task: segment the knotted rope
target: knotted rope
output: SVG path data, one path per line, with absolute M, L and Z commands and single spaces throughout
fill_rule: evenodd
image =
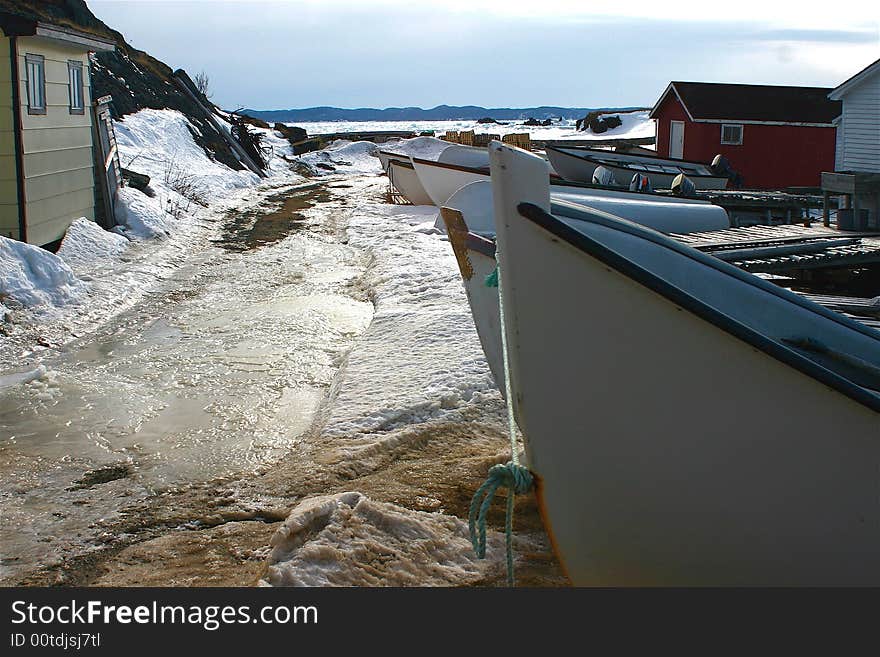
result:
M 496 492 L 500 487 L 508 488 L 505 527 L 507 570 L 507 581 L 509 586 L 515 586 L 512 543 L 513 539 L 513 520 L 515 495 L 527 493 L 533 487 L 533 478 L 529 470 L 519 464 L 515 430 L 515 421 L 512 402 L 512 396 L 502 288 L 501 266 L 498 259 L 499 264 L 485 280 L 486 287 L 498 287 L 498 291 L 506 406 L 507 410 L 508 428 L 511 450 L 511 461 L 505 464 L 497 464 L 490 468 L 487 479 L 474 494 L 469 511 L 469 528 L 472 545 L 478 558 L 484 558 L 486 550 L 486 517 Z M 496 251 L 496 260 L 500 257 Z

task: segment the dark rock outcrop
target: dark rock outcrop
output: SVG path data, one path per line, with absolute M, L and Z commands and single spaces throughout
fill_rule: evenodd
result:
M 583 119 L 576 120 L 576 130 L 589 130 L 595 134 L 601 134 L 610 129 L 618 127 L 622 125 L 622 121 L 618 115 L 610 115 L 606 112 L 600 111 L 589 112 Z
M 279 132 L 289 141 L 293 144 L 294 143 L 302 141 L 308 138 L 308 135 L 306 130 L 302 128 L 294 126 L 288 126 L 282 123 L 274 123 L 274 129 Z

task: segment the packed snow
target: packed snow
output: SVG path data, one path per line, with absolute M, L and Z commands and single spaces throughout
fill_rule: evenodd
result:
M 423 136 L 410 139 L 405 139 L 393 141 L 383 144 L 382 150 L 423 159 L 436 160 L 442 151 L 449 147 L 451 143 L 434 137 Z
M 44 313 L 79 301 L 86 292 L 86 285 L 73 272 L 63 259 L 41 248 L 0 236 L 0 301 L 9 302 Z M 3 306 L 7 312 L 9 307 Z
M 378 146 L 370 142 L 353 142 L 345 140 L 336 140 L 323 149 L 300 156 L 299 161 L 307 164 L 313 169 L 316 175 L 327 175 L 340 173 L 353 174 L 360 174 L 381 173 L 382 169 L 378 157 Z

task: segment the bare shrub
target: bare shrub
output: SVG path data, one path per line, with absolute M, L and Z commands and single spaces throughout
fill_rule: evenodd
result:
M 177 193 L 177 198 L 168 197 L 164 203 L 165 210 L 175 218 L 189 212 L 192 202 L 206 208 L 209 204 L 207 196 L 200 183 L 197 176 L 184 170 L 178 163 L 176 156 L 172 156 L 172 158 L 165 161 L 163 168 L 163 180 L 166 186 Z
M 210 88 L 210 80 L 208 75 L 205 71 L 201 71 L 196 73 L 193 79 L 195 85 L 198 92 L 205 96 L 205 98 L 210 99 L 213 97 L 213 93 Z

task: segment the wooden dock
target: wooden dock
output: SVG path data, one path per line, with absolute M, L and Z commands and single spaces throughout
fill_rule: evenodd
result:
M 880 234 L 873 232 L 857 232 L 843 231 L 819 225 L 809 227 L 801 225 L 760 225 L 712 231 L 672 235 L 679 241 L 753 273 L 793 274 L 810 270 L 847 269 L 880 266 Z
M 880 302 L 869 298 L 798 293 L 806 298 L 829 309 L 844 315 L 876 330 L 880 330 Z

